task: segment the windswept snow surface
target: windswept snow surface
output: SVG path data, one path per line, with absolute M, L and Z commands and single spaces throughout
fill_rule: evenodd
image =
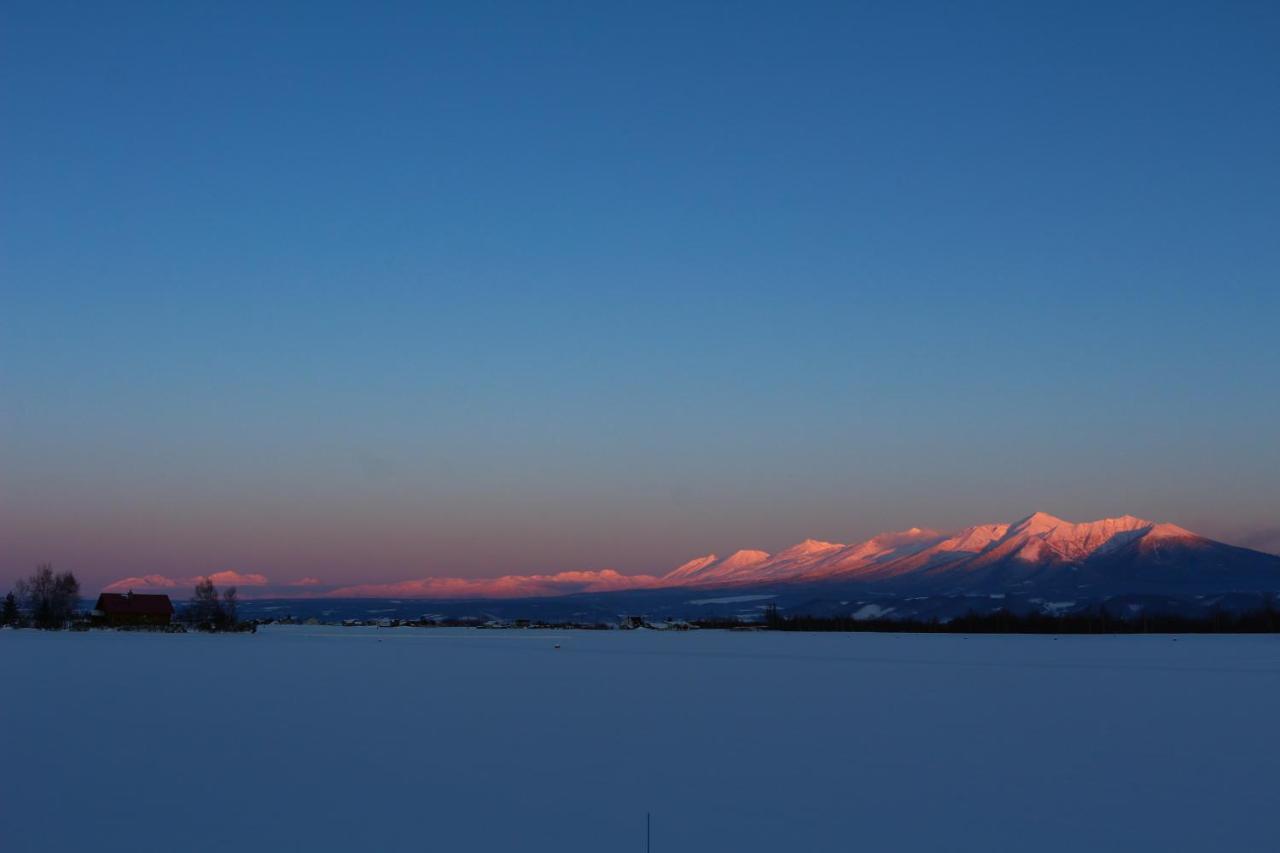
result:
M 271 627 L 249 636 L 1 631 L 3 761 L 0 765 L 0 847 L 3 851 L 448 849 L 558 851 L 643 850 L 645 811 L 652 812 L 655 851 L 771 851 L 867 850 L 1268 850 L 1276 847 L 1275 711 L 1280 705 L 1280 637 L 1011 637 L 845 634 L 506 631 Z

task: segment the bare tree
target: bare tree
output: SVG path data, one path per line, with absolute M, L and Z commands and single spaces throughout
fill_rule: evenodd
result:
M 233 586 L 226 589 L 223 594 L 222 607 L 222 615 L 227 627 L 234 628 L 238 622 L 238 599 L 236 587 Z
M 236 587 L 229 587 L 220 598 L 218 591 L 210 578 L 204 577 L 197 582 L 190 605 L 187 610 L 187 620 L 195 625 L 211 630 L 234 629 L 238 622 L 238 599 Z
M 51 563 L 40 564 L 29 578 L 20 580 L 15 586 L 16 595 L 26 606 L 36 627 L 47 629 L 61 629 L 72 616 L 80 604 L 79 583 L 71 572 L 54 575 Z
M 221 610 L 217 590 L 209 577 L 200 578 L 195 587 L 187 615 L 189 621 L 200 626 L 212 627 L 220 620 Z

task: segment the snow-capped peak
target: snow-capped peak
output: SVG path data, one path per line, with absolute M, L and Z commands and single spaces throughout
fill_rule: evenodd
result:
M 714 553 L 686 562 L 663 577 L 664 582 L 677 584 L 686 583 L 701 583 L 713 580 L 733 580 L 736 575 L 768 559 L 770 555 L 764 551 L 742 549 L 723 559 L 718 559 Z
M 715 562 L 717 558 L 715 554 L 711 553 L 688 561 L 665 575 L 663 580 L 677 580 L 691 576 L 696 574 Z
M 1191 539 L 1204 539 L 1200 535 L 1174 524 L 1168 523 L 1158 523 L 1151 526 L 1145 538 L 1151 539 L 1162 538 Z
M 743 549 L 737 551 L 719 563 L 720 567 L 738 568 L 761 562 L 769 558 L 770 554 L 761 550 Z
M 1044 511 L 1037 511 L 1010 526 L 1012 530 L 1032 532 L 1044 532 L 1068 523 L 1063 520 Z
M 844 547 L 841 544 L 812 539 L 807 539 L 778 553 L 779 557 L 821 553 Z

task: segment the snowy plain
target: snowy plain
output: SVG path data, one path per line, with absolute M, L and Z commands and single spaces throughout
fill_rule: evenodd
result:
M 652 851 L 984 850 L 1270 850 L 1279 847 L 1280 638 L 1269 636 L 1014 637 L 726 632 L 604 632 L 273 626 L 252 635 L 0 632 L 0 851 L 407 849 L 411 850 L 644 851 L 645 812 L 652 812 Z

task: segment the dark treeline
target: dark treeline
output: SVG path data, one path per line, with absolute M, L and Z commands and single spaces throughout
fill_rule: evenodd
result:
M 948 621 L 899 619 L 855 619 L 851 616 L 834 616 L 782 615 L 774 608 L 767 609 L 764 622 L 708 625 L 702 627 L 759 627 L 767 630 L 798 631 L 889 632 L 988 634 L 1129 634 L 1156 633 L 1280 633 L 1280 613 L 1269 600 L 1262 609 L 1245 612 L 1217 611 L 1202 617 L 1154 613 L 1126 618 L 1116 616 L 1103 607 L 1080 613 L 1053 615 L 1037 612 L 1020 614 L 1005 610 L 982 614 L 972 612 Z
M 700 629 L 722 629 L 727 630 L 750 629 L 758 630 L 767 627 L 765 623 L 757 621 L 746 621 L 730 616 L 714 616 L 694 619 L 689 624 Z
M 19 580 L 12 591 L 5 596 L 0 606 L 0 625 L 20 627 L 27 626 L 49 630 L 61 629 L 73 619 L 80 604 L 80 584 L 71 572 L 55 574 L 50 564 L 40 564 L 31 576 Z

